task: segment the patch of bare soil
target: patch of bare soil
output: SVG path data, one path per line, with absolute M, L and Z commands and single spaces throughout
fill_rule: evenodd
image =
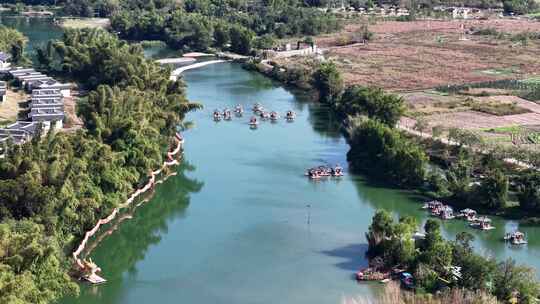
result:
M 65 97 L 64 100 L 64 109 L 66 117 L 65 120 L 64 127 L 64 131 L 69 131 L 67 132 L 75 131 L 83 127 L 83 123 L 81 119 L 76 115 L 76 101 L 77 97 L 72 95 L 69 97 Z
M 22 91 L 15 92 L 11 90 L 7 90 L 7 98 L 5 102 L 0 102 L 0 122 L 13 122 L 17 120 L 19 113 L 21 109 L 21 104 L 27 102 L 28 96 Z

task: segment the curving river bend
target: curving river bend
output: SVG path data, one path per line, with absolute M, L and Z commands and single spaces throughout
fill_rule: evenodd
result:
M 336 125 L 325 108 L 285 89 L 261 75 L 243 70 L 237 64 L 219 63 L 183 73 L 189 99 L 203 103 L 206 109 L 189 114 L 188 119 L 195 122 L 195 128 L 185 133 L 185 162 L 177 168 L 178 174 L 159 186 L 150 202 L 137 209 L 132 218 L 125 221 L 92 252 L 91 257 L 103 270 L 107 283 L 100 286 L 81 285 L 81 297 L 63 299 L 60 303 L 302 303 L 340 303 L 343 297 L 358 296 L 369 297 L 378 290 L 378 284 L 357 284 L 352 278 L 353 272 L 368 262 L 362 257 L 367 245 L 364 236 L 376 208 L 385 208 L 397 214 L 411 214 L 423 222 L 428 217 L 420 208 L 422 199 L 406 192 L 392 189 L 349 174 L 339 180 L 312 182 L 303 176 L 304 168 L 325 163 L 346 165 L 345 156 L 348 148 Z M 483 232 L 468 229 L 463 221 L 443 222 L 445 235 L 451 238 L 464 229 L 476 235 L 475 248 L 500 259 L 510 257 L 540 269 L 540 228 L 519 228 L 528 235 L 529 245 L 523 248 L 511 248 L 500 241 L 504 232 L 514 230 L 517 223 L 494 218 L 495 231 Z M 233 107 L 239 103 L 248 108 L 257 101 L 281 113 L 292 108 L 299 115 L 294 123 L 262 123 L 257 130 L 250 130 L 246 123 L 250 115 L 228 122 L 213 123 L 210 115 L 215 108 Z M 2 23 L 17 28 L 29 36 L 31 41 L 29 48 L 61 35 L 60 30 L 45 19 L 2 18 Z
M 349 148 L 325 108 L 299 95 L 294 95 L 261 75 L 243 70 L 237 64 L 222 63 L 184 72 L 188 97 L 205 105 L 204 110 L 190 114 L 188 118 L 196 123 L 195 128 L 185 133 L 185 164 L 178 169 L 179 176 L 171 178 L 156 190 L 156 196 L 117 231 L 97 247 L 91 257 L 103 268 L 108 283 L 98 287 L 84 287 L 80 299 L 66 299 L 65 303 L 339 303 L 343 297 L 360 296 L 371 297 L 378 289 L 376 284 L 359 285 L 352 280 L 353 272 L 368 262 L 362 257 L 367 247 L 364 235 L 376 208 L 385 208 L 400 214 L 411 214 L 423 222 L 428 216 L 419 209 L 422 199 L 406 192 L 367 182 L 359 176 L 349 175 L 339 180 L 313 182 L 303 176 L 304 169 L 317 164 L 346 164 L 345 155 Z M 496 230 L 485 233 L 468 229 L 463 221 L 451 221 L 443 224 L 447 238 L 465 229 L 477 235 L 476 248 L 501 258 L 510 256 L 539 267 L 537 228 L 528 230 L 530 244 L 525 248 L 511 249 L 499 240 L 504 229 L 511 230 L 515 223 L 495 219 Z M 228 122 L 213 122 L 210 115 L 215 108 L 234 107 L 238 102 L 248 109 L 256 100 L 281 113 L 293 108 L 299 116 L 293 124 L 282 120 L 275 124 L 263 122 L 257 130 L 250 130 L 247 124 L 248 116 Z

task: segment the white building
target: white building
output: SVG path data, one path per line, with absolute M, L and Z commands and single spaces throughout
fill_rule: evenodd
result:
M 35 85 L 34 85 L 36 88 L 45 90 L 46 89 L 59 90 L 61 95 L 64 97 L 70 97 L 71 95 L 71 87 L 73 87 L 69 84 L 63 83 L 61 83 L 53 79 L 45 81 L 40 81 Z
M 63 110 L 55 107 L 44 107 L 42 108 L 32 108 L 28 114 L 28 118 L 33 122 L 39 122 L 43 123 L 44 127 L 48 128 L 53 127 L 56 129 L 60 129 L 63 128 L 63 124 L 64 114 Z

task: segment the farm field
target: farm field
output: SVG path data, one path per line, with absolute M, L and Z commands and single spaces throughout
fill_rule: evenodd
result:
M 343 73 L 346 82 L 350 84 L 377 85 L 389 90 L 400 91 L 424 89 L 449 84 L 456 84 L 494 80 L 504 78 L 522 78 L 537 77 L 540 70 L 540 61 L 537 55 L 540 51 L 540 43 L 531 41 L 525 46 L 510 40 L 501 40 L 494 37 L 467 34 L 473 29 L 484 29 L 488 28 L 507 33 L 540 32 L 540 22 L 518 20 L 498 19 L 494 20 L 470 20 L 397 22 L 397 21 L 379 22 L 368 27 L 374 34 L 374 39 L 366 44 L 356 44 L 348 46 L 336 46 L 359 29 L 359 25 L 350 25 L 340 34 L 326 36 L 316 40 L 318 45 L 329 49 L 327 57 L 336 61 Z
M 383 21 L 372 22 L 362 21 L 347 25 L 341 33 L 322 36 L 315 39 L 318 46 L 326 50 L 325 57 L 335 62 L 340 70 L 347 85 L 357 84 L 367 86 L 376 86 L 403 96 L 407 106 L 406 120 L 400 123 L 413 126 L 421 118 L 426 125 L 426 132 L 430 134 L 433 127 L 469 129 L 481 135 L 486 141 L 504 144 L 525 144 L 536 148 L 540 121 L 540 73 L 540 39 L 529 39 L 525 42 L 512 38 L 522 33 L 540 33 L 540 22 L 523 19 L 499 19 L 484 20 L 424 20 L 411 22 Z M 356 36 L 363 24 L 368 24 L 369 31 L 374 32 L 374 38 L 368 43 L 343 44 Z M 519 126 L 519 131 L 505 132 L 493 132 L 489 129 Z M 474 35 L 480 29 L 485 29 L 505 35 Z M 506 79 L 523 81 L 505 83 Z M 528 87 L 535 88 L 532 94 Z

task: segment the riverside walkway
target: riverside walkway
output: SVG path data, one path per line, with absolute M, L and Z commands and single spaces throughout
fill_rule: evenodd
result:
M 167 58 L 156 60 L 157 63 L 162 64 L 181 64 L 192 63 L 196 61 L 196 59 L 194 58 L 183 57 L 181 58 Z
M 187 70 L 193 69 L 205 66 L 207 65 L 225 62 L 228 60 L 209 60 L 211 61 L 206 61 L 193 64 L 186 66 L 181 67 L 172 71 L 170 78 L 171 80 L 176 81 L 179 75 L 183 72 Z

